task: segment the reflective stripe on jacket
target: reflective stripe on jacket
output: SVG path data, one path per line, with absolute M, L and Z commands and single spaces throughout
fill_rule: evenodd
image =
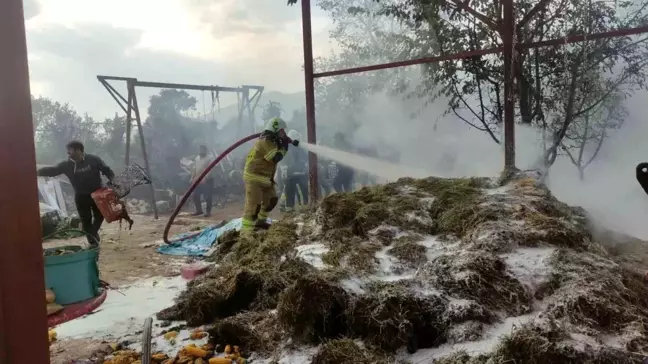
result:
M 277 153 L 286 154 L 285 150 L 281 149 L 272 141 L 267 138 L 259 138 L 247 156 L 243 175 L 243 179 L 249 181 L 253 181 L 266 184 L 270 184 L 275 172 L 277 164 L 273 161 Z

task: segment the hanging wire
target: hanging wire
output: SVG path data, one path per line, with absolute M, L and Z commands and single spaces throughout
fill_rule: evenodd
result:
M 203 89 L 202 91 L 202 101 L 203 113 L 202 117 L 203 121 L 206 121 L 206 117 L 205 100 L 205 93 Z
M 221 107 L 219 94 L 219 90 L 216 90 L 215 93 L 215 99 L 218 109 L 218 110 L 219 115 L 221 111 Z

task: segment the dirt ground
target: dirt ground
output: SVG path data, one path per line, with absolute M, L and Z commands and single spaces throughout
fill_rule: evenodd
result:
M 108 352 L 109 347 L 110 344 L 95 340 L 71 339 L 73 340 L 60 341 L 54 342 L 50 347 L 50 360 L 51 364 L 67 364 L 74 363 L 74 360 L 78 360 L 100 355 L 103 352 Z
M 130 284 L 137 280 L 157 276 L 172 276 L 179 275 L 182 265 L 191 261 L 189 257 L 178 257 L 163 255 L 156 252 L 157 247 L 163 243 L 162 235 L 170 214 L 163 214 L 155 221 L 152 216 L 132 215 L 135 222 L 131 231 L 126 230 L 127 226 L 122 226 L 121 231 L 118 223 L 104 224 L 101 230 L 101 250 L 99 258 L 99 265 L 101 278 L 115 288 Z M 52 364 L 67 364 L 79 359 L 86 358 L 104 350 L 109 343 L 93 340 L 75 340 L 56 341 L 50 348 Z M 215 208 L 209 218 L 201 217 L 192 217 L 190 212 L 181 213 L 176 220 L 170 231 L 170 237 L 180 233 L 198 230 L 212 224 L 225 220 L 240 217 L 242 213 L 242 204 L 234 204 L 221 208 Z M 85 238 L 49 241 L 43 244 L 43 248 L 71 245 L 85 244 Z M 270 216 L 276 218 L 280 217 L 280 212 L 274 212 Z
M 101 231 L 101 248 L 99 264 L 101 279 L 116 287 L 122 286 L 143 278 L 158 276 L 171 276 L 178 275 L 183 264 L 190 262 L 191 258 L 162 255 L 156 252 L 156 248 L 163 243 L 162 235 L 170 214 L 165 214 L 160 216 L 158 220 L 154 220 L 152 216 L 132 215 L 135 222 L 132 230 L 128 231 L 125 225 L 120 228 L 119 223 L 103 224 Z M 211 217 L 192 217 L 189 212 L 181 213 L 176 219 L 170 231 L 170 237 L 180 233 L 199 230 L 209 225 L 225 220 L 240 217 L 242 210 L 242 204 L 236 204 L 214 209 Z M 53 240 L 43 244 L 44 248 L 60 246 L 85 244 L 85 238 L 76 238 L 64 240 Z M 279 218 L 279 213 L 272 213 L 272 217 Z

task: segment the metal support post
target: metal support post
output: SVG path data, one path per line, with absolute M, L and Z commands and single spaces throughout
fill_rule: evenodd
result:
M 126 140 L 125 153 L 125 166 L 128 167 L 130 162 L 130 145 L 131 141 L 132 121 L 132 112 L 133 96 L 134 92 L 131 92 L 131 88 L 128 86 L 128 97 L 126 114 L 125 129 Z
M 515 51 L 513 42 L 514 38 L 514 9 L 513 0 L 502 0 L 503 22 L 499 33 L 502 39 L 504 50 L 503 49 L 504 65 L 504 169 L 509 172 L 515 168 L 515 135 L 514 104 L 515 100 L 514 81 L 515 64 L 514 59 Z
M 128 85 L 129 94 L 133 93 L 132 94 L 132 106 L 134 110 L 141 145 L 143 160 L 144 158 L 145 168 L 148 175 L 151 176 L 149 161 L 148 156 L 146 151 L 145 140 L 143 130 L 137 98 L 135 91 L 135 87 L 133 83 L 129 82 Z M 154 217 L 157 221 L 158 217 L 159 219 L 157 205 L 156 203 L 155 188 L 152 176 L 151 178 L 151 182 L 149 185 L 150 189 L 151 197 L 152 208 L 154 213 Z
M 316 144 L 315 100 L 314 93 L 314 78 L 312 41 L 311 20 L 311 8 L 310 0 L 301 0 L 302 10 L 303 41 L 304 59 L 304 70 L 305 84 L 306 106 L 307 130 L 307 143 Z M 318 200 L 319 196 L 318 165 L 317 156 L 314 152 L 309 152 L 309 199 L 310 203 L 314 203 Z

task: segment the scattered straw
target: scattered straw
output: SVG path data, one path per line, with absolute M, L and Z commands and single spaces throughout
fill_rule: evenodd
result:
M 408 235 L 396 239 L 388 252 L 395 257 L 405 265 L 410 268 L 413 268 L 421 266 L 427 261 L 426 253 L 427 249 L 418 243 L 424 239 L 419 235 Z
M 308 342 L 318 343 L 322 339 L 337 337 L 346 333 L 346 326 L 344 320 L 344 312 L 348 304 L 348 294 L 340 287 L 319 277 L 311 275 L 299 279 L 281 295 L 278 306 L 278 317 L 283 327 L 287 330 L 296 338 Z
M 522 284 L 506 272 L 506 265 L 499 257 L 481 252 L 467 252 L 461 255 L 443 255 L 431 262 L 419 273 L 430 279 L 431 283 L 441 288 L 451 296 L 466 299 L 472 299 L 484 306 L 496 310 L 503 310 L 510 314 L 517 316 L 530 312 L 532 299 L 528 294 Z
M 215 346 L 236 345 L 246 349 L 246 351 L 252 351 L 262 354 L 269 354 L 275 351 L 283 339 L 283 336 L 275 313 L 268 311 L 262 311 L 256 312 L 246 311 L 219 321 L 208 332 L 210 337 L 209 342 Z
M 410 294 L 393 293 L 372 294 L 359 297 L 351 302 L 347 315 L 353 334 L 385 350 L 393 351 L 406 345 L 412 353 L 419 348 L 432 347 L 445 342 L 446 323 L 442 319 L 448 302 L 435 296 L 423 298 L 414 296 Z
M 339 339 L 328 341 L 322 345 L 312 359 L 311 364 L 396 364 L 395 360 L 379 352 L 367 350 L 366 348 L 360 346 L 352 340 L 348 339 Z

